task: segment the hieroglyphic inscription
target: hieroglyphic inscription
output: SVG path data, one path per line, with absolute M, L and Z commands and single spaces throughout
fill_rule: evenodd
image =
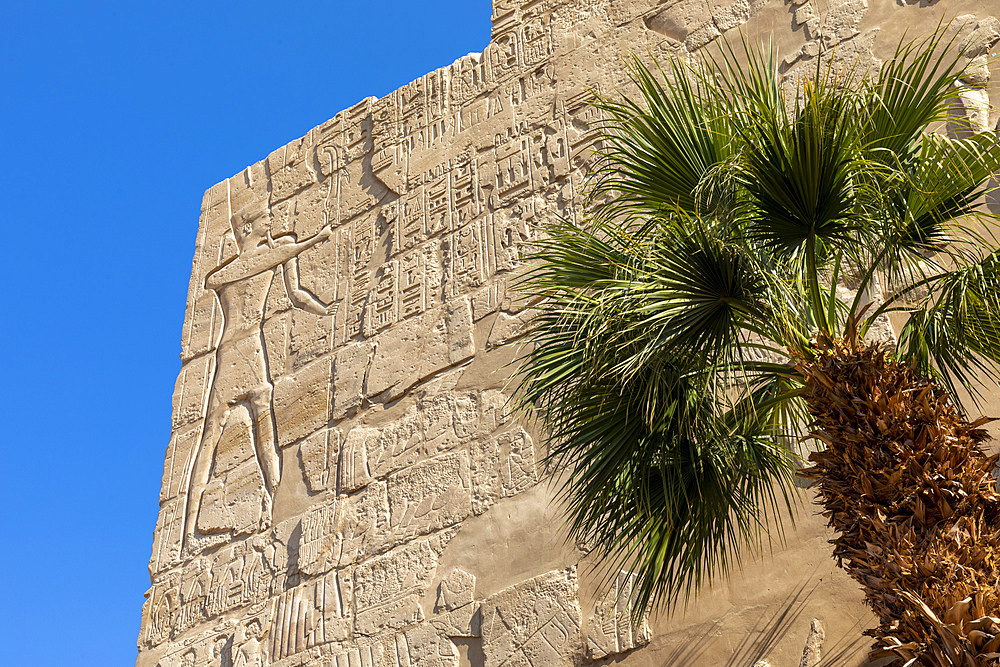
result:
M 397 298 L 398 284 L 397 280 L 398 270 L 398 261 L 392 260 L 382 265 L 378 279 L 368 298 L 369 312 L 366 318 L 366 335 L 370 337 L 395 323 L 398 318 L 397 305 Z
M 362 334 L 366 306 L 368 301 L 372 272 L 371 266 L 375 250 L 376 239 L 374 221 L 374 216 L 367 214 L 355 220 L 353 224 L 350 245 L 350 270 L 347 311 L 347 340 Z

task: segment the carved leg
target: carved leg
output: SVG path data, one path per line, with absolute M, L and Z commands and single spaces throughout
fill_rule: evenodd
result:
M 254 427 L 254 444 L 256 453 L 265 484 L 264 513 L 263 521 L 270 523 L 271 506 L 276 489 L 280 480 L 280 460 L 277 446 L 274 419 L 272 412 L 272 397 L 273 389 L 269 384 L 265 384 L 254 391 L 250 400 L 251 415 Z
M 198 447 L 189 478 L 186 506 L 184 534 L 184 543 L 190 544 L 195 533 L 198 514 L 200 510 L 202 495 L 208 483 L 216 447 L 222 434 L 222 427 L 228 416 L 229 410 L 226 406 L 211 406 L 206 417 L 204 431 Z

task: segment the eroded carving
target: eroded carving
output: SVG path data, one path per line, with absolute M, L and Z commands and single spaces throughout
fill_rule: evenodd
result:
M 420 601 L 430 587 L 436 569 L 439 555 L 450 536 L 437 537 L 415 541 L 362 563 L 354 570 L 355 620 L 355 631 L 358 635 L 371 636 L 390 630 L 402 628 L 422 622 L 426 617 Z
M 649 643 L 652 633 L 644 616 L 640 622 L 636 623 L 633 616 L 632 590 L 636 576 L 622 571 L 616 578 L 611 588 L 604 597 L 596 606 L 593 615 L 588 619 L 587 652 L 592 659 L 602 659 L 614 654 L 626 652 Z
M 475 585 L 475 576 L 461 569 L 455 568 L 439 584 L 435 608 L 436 613 L 452 611 L 473 602 Z
M 331 573 L 321 578 L 294 588 L 279 596 L 272 606 L 271 626 L 267 651 L 272 663 L 319 645 L 347 639 L 351 633 L 351 580 L 348 574 Z
M 477 513 L 483 512 L 501 498 L 509 497 L 524 491 L 538 481 L 535 463 L 535 458 L 532 437 L 522 428 L 518 427 L 513 431 L 491 438 L 480 441 L 473 444 L 473 466 L 474 494 L 473 505 Z
M 550 572 L 514 586 L 484 600 L 481 608 L 483 649 L 486 667 L 498 667 L 511 664 L 553 667 L 576 664 L 582 647 L 580 610 L 577 598 L 577 582 L 575 568 Z
M 235 407 L 242 404 L 248 412 L 256 461 L 263 479 L 259 520 L 262 526 L 269 524 L 273 495 L 281 476 L 272 399 L 275 392 L 267 371 L 262 326 L 267 294 L 277 274 L 281 274 L 288 295 L 295 305 L 322 315 L 332 315 L 338 304 L 328 306 L 300 287 L 296 257 L 300 252 L 329 238 L 329 229 L 301 242 L 289 237 L 271 238 L 270 217 L 262 199 L 251 183 L 250 191 L 232 194 L 232 230 L 238 246 L 238 254 L 208 273 L 204 285 L 217 293 L 223 316 L 222 331 L 215 355 L 215 370 L 210 386 L 202 439 L 192 458 L 187 493 L 187 509 L 185 513 L 185 541 L 190 544 L 198 531 L 207 533 L 235 527 L 208 521 L 197 524 L 219 444 Z

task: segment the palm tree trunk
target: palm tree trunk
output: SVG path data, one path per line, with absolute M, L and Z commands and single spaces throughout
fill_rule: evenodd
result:
M 969 424 L 954 407 L 945 391 L 907 366 L 891 359 L 883 346 L 837 343 L 799 366 L 806 379 L 806 399 L 813 419 L 811 435 L 828 448 L 810 455 L 812 465 L 802 475 L 817 483 L 820 504 L 838 536 L 832 541 L 839 564 L 860 583 L 880 625 L 866 633 L 877 639 L 870 658 L 894 656 L 893 665 L 1000 665 L 1000 499 L 992 473 L 997 457 L 986 455 L 981 446 L 988 438 L 982 420 Z

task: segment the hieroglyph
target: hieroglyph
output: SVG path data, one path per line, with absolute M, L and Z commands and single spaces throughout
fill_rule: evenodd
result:
M 507 415 L 509 365 L 531 313 L 510 287 L 547 220 L 579 219 L 600 116 L 590 103 L 597 91 L 614 91 L 626 84 L 620 51 L 692 53 L 765 11 L 784 16 L 795 45 L 783 53 L 783 69 L 793 75 L 823 50 L 837 47 L 838 58 L 871 59 L 872 32 L 863 28 L 866 0 L 836 1 L 822 17 L 811 0 L 494 0 L 492 39 L 481 54 L 470 54 L 383 97 L 366 99 L 205 193 L 192 272 L 160 503 L 139 641 L 139 665 L 327 665 L 338 667 L 576 664 L 638 649 L 651 640 L 647 622 L 636 622 L 628 601 L 631 579 L 623 574 L 584 605 L 575 562 L 538 560 L 529 566 L 495 563 L 485 571 L 471 535 L 524 516 L 542 477 L 539 433 Z M 989 121 L 987 50 L 1000 39 L 1000 21 L 971 16 L 955 27 L 975 64 L 962 106 L 981 127 Z

